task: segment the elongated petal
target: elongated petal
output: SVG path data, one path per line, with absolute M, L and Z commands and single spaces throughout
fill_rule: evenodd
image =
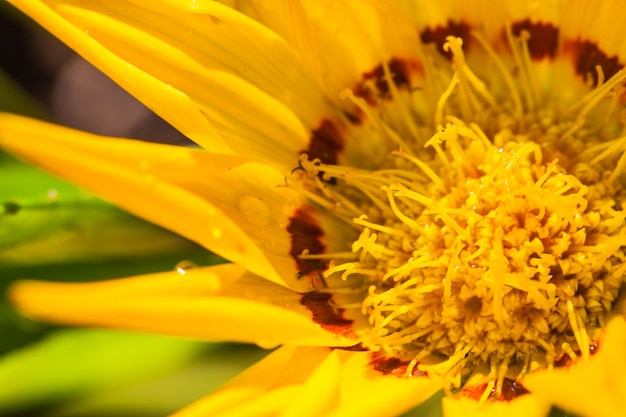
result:
M 211 415 L 244 416 L 271 415 L 292 416 L 382 416 L 396 416 L 429 398 L 440 388 L 439 383 L 427 378 L 401 378 L 381 375 L 370 366 L 370 354 L 366 352 L 350 352 L 337 350 L 283 347 L 270 355 L 220 390 L 177 414 L 176 417 L 190 417 Z M 288 390 L 292 397 L 283 397 L 282 407 L 277 409 L 273 396 Z
M 336 409 L 327 414 L 332 417 L 369 416 L 374 417 L 397 416 L 415 407 L 425 401 L 441 389 L 441 381 L 427 377 L 415 377 L 405 378 L 394 375 L 385 375 L 373 369 L 371 353 L 367 352 L 354 352 L 342 351 L 340 356 L 342 361 L 340 389 L 341 397 Z
M 279 414 L 294 397 L 302 394 L 303 384 L 318 365 L 328 357 L 331 351 L 326 348 L 298 348 L 287 346 L 280 348 L 240 375 L 221 389 L 174 415 L 173 417 L 196 417 L 213 415 L 228 416 L 274 416 Z
M 502 416 L 513 417 L 542 417 L 547 416 L 550 410 L 550 403 L 544 402 L 538 397 L 532 394 L 528 394 L 519 397 L 511 401 L 500 401 L 480 403 L 474 399 L 445 397 L 442 399 L 443 407 L 444 417 L 498 417 Z
M 291 164 L 299 152 L 307 147 L 309 132 L 300 121 L 304 121 L 309 129 L 317 127 L 323 115 L 331 111 L 324 102 L 321 90 L 299 57 L 285 41 L 263 26 L 224 6 L 212 1 L 198 1 L 191 4 L 172 1 L 159 3 L 126 1 L 109 2 L 64 0 L 40 2 L 15 0 L 14 4 L 62 40 L 184 133 L 194 130 L 176 120 L 168 120 L 169 109 L 161 108 L 159 100 L 163 94 L 162 88 L 154 91 L 143 83 L 136 84 L 150 78 L 157 80 L 191 99 L 195 108 L 189 109 L 192 114 L 201 113 L 212 125 L 203 129 L 207 137 L 198 142 L 207 149 L 214 150 L 210 134 L 213 128 L 230 148 L 241 154 L 258 156 L 282 165 Z M 224 142 L 217 138 L 216 145 L 222 147 Z
M 26 281 L 15 284 L 10 291 L 10 299 L 23 314 L 33 318 L 54 322 L 88 326 L 110 327 L 213 340 L 257 343 L 263 346 L 275 346 L 281 344 L 316 345 L 328 346 L 352 345 L 354 341 L 342 339 L 313 323 L 310 312 L 299 303 L 301 295 L 259 278 L 240 281 L 246 270 L 232 263 L 218 266 L 146 275 L 132 278 L 91 283 L 71 284 Z
M 626 350 L 626 320 L 620 316 L 613 319 L 608 325 L 599 342 L 599 351 L 588 360 L 575 364 L 569 368 L 556 370 L 529 375 L 523 383 L 543 400 L 548 401 L 567 411 L 586 417 L 606 417 L 622 415 L 626 406 L 626 361 L 624 357 Z
M 341 363 L 337 352 L 333 351 L 328 354 L 320 364 L 310 375 L 304 383 L 297 397 L 294 397 L 280 415 L 280 417 L 315 417 L 328 414 L 332 408 L 336 407 L 340 400 Z
M 284 187 L 284 177 L 264 164 L 252 163 L 249 158 L 214 154 L 199 150 L 127 140 L 113 140 L 13 115 L 0 115 L 0 146 L 92 191 L 141 217 L 197 242 L 210 250 L 275 282 L 303 291 L 310 291 L 310 284 L 303 280 L 297 280 L 296 263 L 290 254 L 291 238 L 286 229 L 293 213 L 302 202 L 299 194 Z
M 380 62 L 389 51 L 383 46 L 385 39 L 377 30 L 378 26 L 376 11 L 362 2 L 350 1 L 329 1 L 325 0 L 309 1 L 272 0 L 268 1 L 250 0 L 234 1 L 234 7 L 275 31 L 288 40 L 317 74 L 317 78 L 322 84 L 330 100 L 338 101 L 341 90 L 356 83 L 365 71 L 368 71 Z

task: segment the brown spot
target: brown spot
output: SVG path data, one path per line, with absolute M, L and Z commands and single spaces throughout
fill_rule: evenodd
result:
M 569 40 L 564 43 L 564 48 L 565 52 L 570 54 L 573 60 L 574 66 L 577 74 L 581 76 L 585 79 L 590 76 L 592 78 L 594 87 L 598 82 L 598 76 L 595 68 L 599 65 L 603 70 L 606 81 L 618 72 L 623 66 L 618 60 L 616 55 L 609 57 L 605 52 L 601 50 L 595 42 L 578 39 L 574 41 Z
M 514 22 L 511 27 L 512 33 L 516 36 L 520 36 L 523 31 L 527 31 L 531 37 L 527 42 L 530 55 L 532 59 L 539 60 L 546 58 L 554 58 L 557 50 L 559 35 L 559 29 L 550 23 L 532 22 L 528 19 L 522 21 Z
M 434 43 L 437 45 L 437 50 L 449 59 L 453 58 L 451 52 L 446 52 L 443 50 L 443 46 L 448 36 L 454 36 L 463 39 L 463 48 L 466 53 L 470 42 L 470 28 L 468 24 L 464 22 L 456 22 L 449 20 L 445 26 L 436 26 L 434 29 L 429 27 L 423 30 L 420 34 L 421 41 L 425 44 Z
M 406 361 L 396 357 L 388 357 L 373 353 L 370 365 L 377 371 L 385 375 L 406 376 L 407 369 L 411 361 Z M 415 366 L 412 371 L 411 376 L 428 376 L 427 372 L 421 371 Z
M 308 149 L 302 152 L 303 154 L 307 154 L 311 160 L 317 158 L 323 163 L 328 164 L 337 164 L 339 154 L 343 149 L 345 145 L 345 141 L 340 131 L 332 122 L 327 119 L 324 119 L 318 128 L 313 130 Z
M 297 210 L 291 218 L 287 230 L 291 237 L 291 246 L 289 254 L 295 259 L 299 273 L 306 274 L 313 271 L 323 269 L 322 265 L 318 266 L 315 262 L 300 259 L 299 257 L 304 250 L 308 250 L 310 254 L 320 254 L 325 252 L 325 245 L 320 241 L 324 233 L 311 213 L 313 209 L 309 207 L 304 207 Z
M 363 74 L 362 81 L 353 89 L 356 96 L 364 98 L 370 104 L 375 104 L 377 98 L 389 98 L 390 88 L 385 77 L 384 66 L 380 64 L 372 70 Z M 387 64 L 394 84 L 399 88 L 409 88 L 409 66 L 407 62 L 397 58 L 392 58 Z M 376 91 L 380 96 L 376 97 L 373 96 L 373 91 L 367 87 L 368 81 L 373 81 Z
M 313 321 L 319 324 L 327 330 L 340 334 L 345 334 L 350 333 L 353 321 L 343 317 L 344 309 L 336 308 L 332 301 L 332 294 L 328 293 L 322 293 L 313 291 L 302 295 L 301 304 L 310 310 L 313 316 Z
M 496 399 L 495 396 L 496 390 L 494 386 L 488 397 L 500 401 L 510 401 L 518 397 L 529 393 L 529 391 L 523 387 L 521 383 L 508 378 L 503 379 L 502 392 Z M 484 383 L 477 386 L 468 387 L 468 386 L 463 387 L 460 392 L 462 396 L 476 400 L 479 400 L 487 388 L 487 383 Z
M 483 302 L 481 298 L 476 296 L 472 296 L 464 302 L 464 306 L 466 310 L 473 314 L 479 314 L 482 309 Z
M 366 351 L 370 350 L 366 348 L 360 343 L 357 344 L 352 346 L 344 347 L 338 347 L 335 349 L 350 351 Z
M 572 358 L 566 353 L 562 353 L 554 362 L 554 367 L 569 367 L 573 362 Z M 594 341 L 596 342 L 591 343 L 589 347 L 589 355 L 593 355 L 597 353 L 599 348 L 599 341 Z M 576 355 L 580 356 L 580 350 L 575 350 Z

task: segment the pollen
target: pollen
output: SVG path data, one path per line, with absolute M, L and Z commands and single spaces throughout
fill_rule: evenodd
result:
M 501 80 L 492 91 L 463 54 L 463 39 L 451 37 L 443 48 L 452 54 L 452 60 L 431 58 L 428 73 L 437 74 L 436 81 L 426 79 L 424 88 L 403 91 L 394 85 L 387 66 L 383 64 L 386 82 L 394 97 L 366 100 L 347 89 L 341 96 L 359 111 L 388 148 L 375 169 L 326 164 L 303 155 L 292 182 L 329 214 L 353 226 L 355 231 L 344 252 L 310 255 L 327 261 L 322 291 L 335 292 L 348 301 L 342 307 L 355 309 L 368 325 L 359 331 L 365 348 L 407 361 L 407 378 L 418 371 L 443 377 L 448 390 L 462 390 L 471 380 L 485 383 L 480 399 L 499 398 L 506 381 L 519 382 L 525 374 L 538 368 L 553 367 L 566 356 L 574 361 L 588 356 L 608 319 L 624 284 L 626 248 L 626 190 L 623 172 L 626 165 L 626 138 L 620 116 L 620 99 L 626 74 L 622 70 L 605 81 L 601 68 L 597 68 L 598 84 L 565 110 L 544 102 L 533 78 L 526 33 L 516 38 L 508 31 L 509 46 L 515 69 L 501 60 L 478 33 L 473 33 Z M 427 113 L 433 122 L 424 122 L 425 117 L 404 117 L 416 113 L 411 95 L 439 90 Z

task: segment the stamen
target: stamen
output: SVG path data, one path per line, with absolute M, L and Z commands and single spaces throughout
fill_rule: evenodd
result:
M 515 110 L 515 117 L 520 123 L 519 127 L 522 131 L 524 127 L 523 123 L 524 121 L 523 114 L 523 108 L 519 94 L 509 70 L 506 67 L 504 63 L 482 35 L 476 31 L 471 32 L 472 37 L 478 41 L 496 65 L 502 77 L 508 88 L 508 93 L 512 99 Z
M 589 93 L 578 103 L 568 110 L 568 112 L 573 111 L 578 107 L 582 107 L 571 128 L 562 135 L 561 140 L 566 139 L 583 126 L 589 113 L 595 108 L 602 99 L 609 95 L 610 91 L 618 84 L 622 82 L 626 79 L 626 72 L 623 68 L 615 74 L 610 80 L 602 85 L 598 84 L 594 90 Z
M 522 30 L 518 40 L 521 51 L 520 52 L 522 60 L 521 61 L 524 67 L 524 72 L 528 81 L 529 90 L 532 95 L 534 103 L 540 104 L 540 96 L 538 91 L 537 84 L 530 66 L 531 64 L 531 56 L 529 52 L 528 45 L 528 41 L 530 38 L 530 33 L 526 30 Z
M 404 151 L 396 151 L 391 154 L 402 157 L 410 161 L 416 165 L 437 187 L 443 188 L 444 186 L 443 180 L 425 163 Z
M 529 66 L 526 64 L 523 51 L 520 51 L 522 42 L 525 43 L 525 40 L 521 40 L 515 37 L 512 32 L 511 27 L 507 25 L 505 29 L 510 48 L 513 54 L 514 60 L 519 71 L 520 77 L 522 81 L 522 88 L 524 97 L 526 102 L 526 106 L 529 112 L 534 113 L 536 110 L 536 104 L 534 99 L 533 88 L 528 71 Z
M 465 62 L 465 56 L 462 49 L 463 40 L 460 38 L 449 36 L 446 43 L 443 44 L 444 51 L 450 51 L 453 55 L 455 69 L 466 78 L 468 83 L 473 87 L 478 94 L 482 96 L 485 101 L 489 104 L 494 111 L 499 111 L 499 107 L 495 99 L 486 87 L 484 83 L 478 78 Z
M 397 103 L 401 103 L 400 96 L 387 62 L 383 62 L 382 66 L 383 68 L 385 80 L 391 94 L 393 101 Z M 412 118 L 407 110 L 407 108 L 400 104 L 398 107 L 405 125 L 408 129 L 412 137 L 417 140 L 419 136 L 417 127 L 416 127 L 414 119 Z
M 401 237 L 405 236 L 404 231 L 391 227 L 384 226 L 367 221 L 367 215 L 363 215 L 358 218 L 354 218 L 353 220 L 355 223 L 368 228 L 380 231 L 387 234 L 396 236 Z
M 347 99 L 357 106 L 368 118 L 373 123 L 375 128 L 386 136 L 403 149 L 408 149 L 410 148 L 399 135 L 384 122 L 379 116 L 375 114 L 373 110 L 363 98 L 355 96 L 351 89 L 345 89 L 340 95 L 340 99 Z
M 437 103 L 435 111 L 434 124 L 436 126 L 441 126 L 443 122 L 443 115 L 446 103 L 450 97 L 453 91 L 456 86 L 460 81 L 460 79 L 457 72 L 455 71 L 451 80 L 448 86 L 444 92 L 440 97 Z

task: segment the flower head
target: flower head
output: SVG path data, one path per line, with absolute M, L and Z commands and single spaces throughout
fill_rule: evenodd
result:
M 136 213 L 192 239 L 235 263 L 81 286 L 25 282 L 13 290 L 14 301 L 27 315 L 55 321 L 113 326 L 212 339 L 284 346 L 230 385 L 180 415 L 210 414 L 232 408 L 245 414 L 352 415 L 396 415 L 443 389 L 445 414 L 517 412 L 544 415 L 551 403 L 590 416 L 612 415 L 622 408 L 626 386 L 617 376 L 626 367 L 618 353 L 626 332 L 620 297 L 624 288 L 626 219 L 624 109 L 625 50 L 619 31 L 601 23 L 626 17 L 618 4 L 498 2 L 432 4 L 418 1 L 242 2 L 231 7 L 210 1 L 116 2 L 54 0 L 12 2 L 69 44 L 204 148 L 200 150 L 122 141 L 109 143 L 89 135 L 4 115 L 0 143 L 16 153 L 69 177 Z M 585 398 L 565 398 L 555 385 L 583 384 L 591 371 L 603 382 L 588 394 L 604 401 L 594 409 Z M 13 135 L 28 138 L 28 142 L 10 142 Z

